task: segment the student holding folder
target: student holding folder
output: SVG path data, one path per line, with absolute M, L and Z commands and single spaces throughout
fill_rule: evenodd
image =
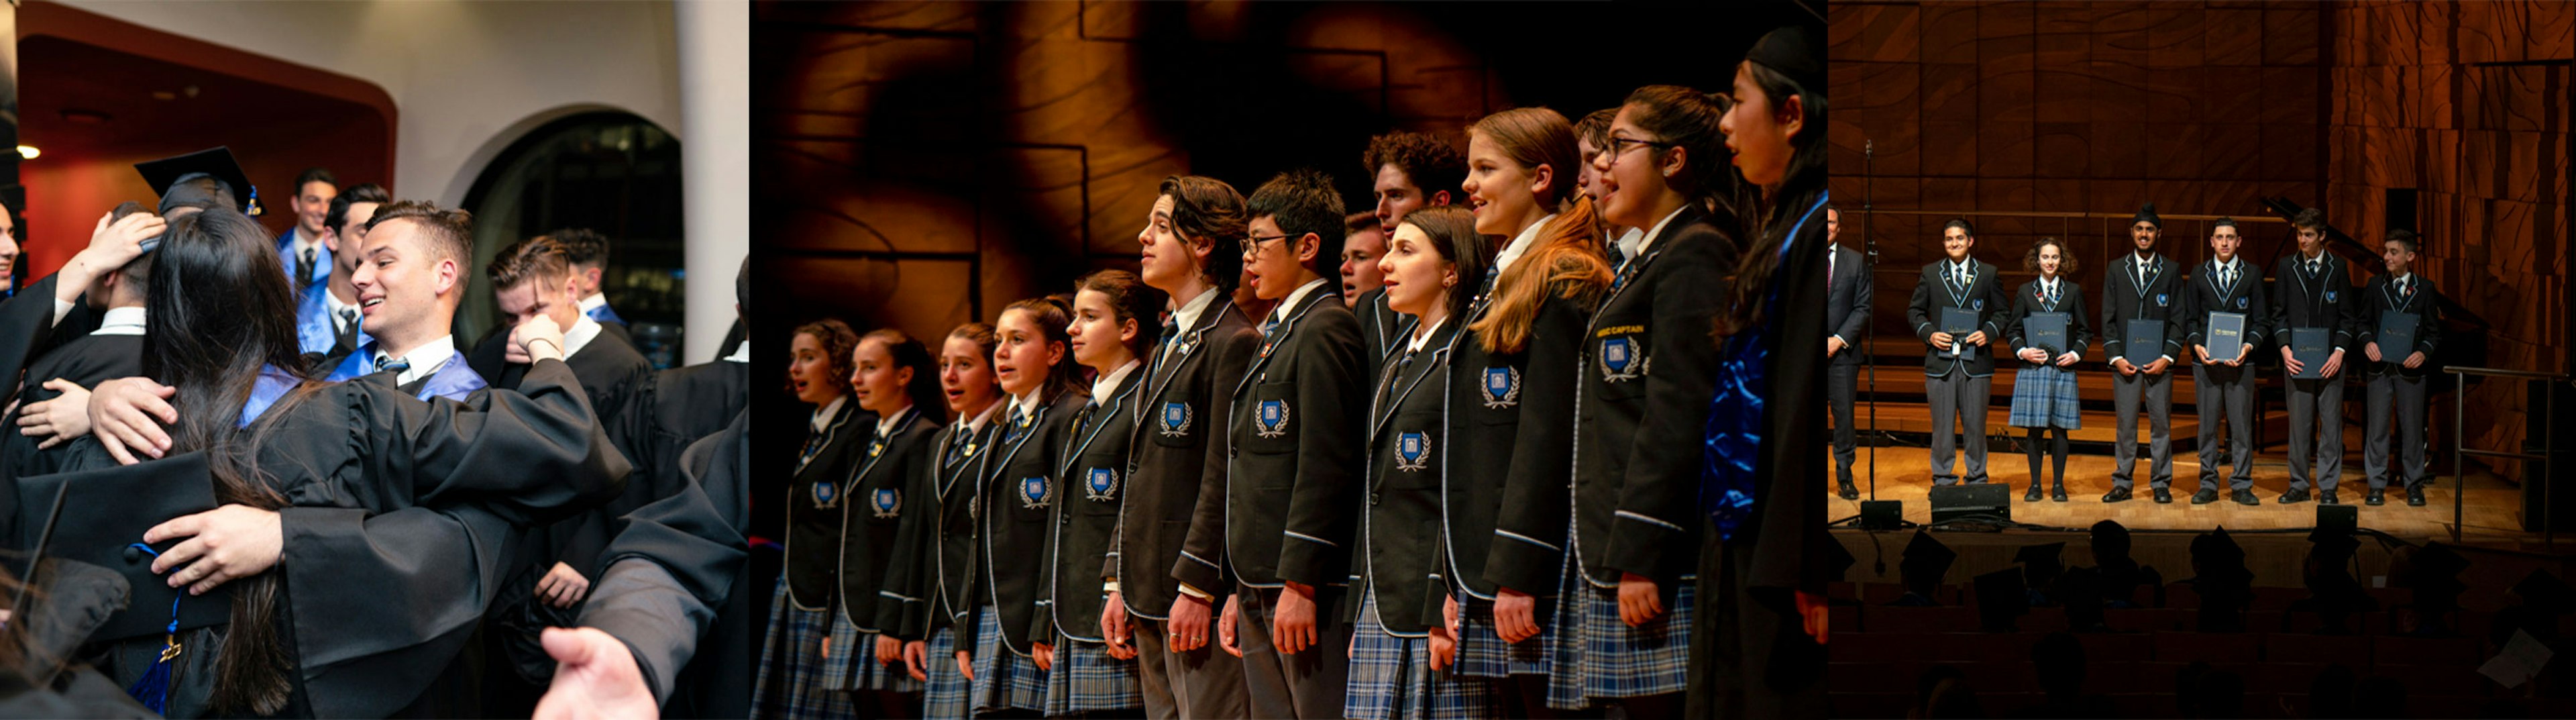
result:
M 1967 484 L 1987 482 L 1985 429 L 1994 359 L 1987 347 L 2003 333 L 1999 326 L 2006 309 L 1995 266 L 1974 259 L 1969 253 L 1975 242 L 1973 226 L 1964 218 L 1950 220 L 1943 226 L 1943 245 L 1947 258 L 1924 266 L 1909 306 L 1908 317 L 1918 337 L 1931 346 L 1926 355 L 1927 394 L 1933 413 L 1931 460 L 1934 485 L 1945 486 L 1960 482 L 1952 467 L 1958 441 L 1952 434 L 1954 415 L 1965 424 Z
M 2042 433 L 2051 435 L 2044 454 L 2053 459 L 2054 477 L 2048 496 L 2054 502 L 2068 501 L 2063 482 L 2071 429 L 2080 429 L 2080 400 L 2073 364 L 2080 360 L 2092 337 L 2080 286 L 2064 276 L 2078 268 L 2064 241 L 2046 236 L 2034 243 L 2025 259 L 2025 267 L 2040 274 L 2015 292 L 2012 310 L 2004 325 L 2007 341 L 2023 362 L 2016 379 L 2008 424 L 2026 429 L 2031 480 L 2024 501 L 2035 502 L 2041 500 Z
M 2391 457 L 2391 413 L 2394 409 L 2396 452 L 2402 454 L 2402 480 L 2408 506 L 2425 506 L 2423 487 L 2428 476 L 2425 462 L 2426 378 L 2433 364 L 2431 357 L 2440 339 L 2440 296 L 2431 280 L 2410 271 L 2420 245 L 2413 231 L 2392 230 L 2382 244 L 2382 258 L 2389 273 L 2370 279 L 2361 296 L 2368 305 L 2359 336 L 2366 359 L 2366 422 L 2364 466 L 2369 485 L 2366 503 L 2379 506 L 2390 483 Z

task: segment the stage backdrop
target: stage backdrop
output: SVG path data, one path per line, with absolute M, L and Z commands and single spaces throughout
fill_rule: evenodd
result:
M 1829 12 L 1835 195 L 1854 208 L 1866 187 L 1880 210 L 1953 212 L 2037 211 L 2128 214 L 2150 199 L 2166 214 L 2259 215 L 2262 196 L 2322 207 L 2337 228 L 2372 244 L 2395 222 L 2427 237 L 2422 271 L 2493 328 L 2481 353 L 2486 365 L 2565 373 L 2570 325 L 2567 284 L 2569 59 L 2576 4 L 2546 1 L 2269 3 L 2215 2 L 1835 2 Z M 1916 269 L 1938 255 L 1939 215 L 1890 216 L 1844 224 L 1850 243 L 1874 234 L 1883 250 L 1876 318 L 1881 334 L 1903 336 L 1903 308 Z M 2128 246 L 2122 220 L 1992 219 L 1982 222 L 1978 256 L 2016 273 L 2029 239 L 2069 227 L 2090 284 L 2097 284 L 2102 261 Z M 2473 446 L 2510 450 L 2523 442 L 2525 391 L 2512 383 L 2472 386 L 2468 436 Z M 2164 250 L 2186 263 L 2206 257 L 2205 225 L 2168 222 Z M 2248 231 L 2247 256 L 2266 261 L 2296 247 L 2285 225 L 2269 224 Z M 1875 145 L 1875 163 L 1863 163 L 1864 144 Z M 2448 409 L 2434 414 L 2447 431 Z

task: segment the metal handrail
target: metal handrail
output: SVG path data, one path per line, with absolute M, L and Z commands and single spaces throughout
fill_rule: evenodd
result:
M 2527 382 L 2537 380 L 2551 383 L 2576 381 L 2563 374 L 2491 368 L 2448 366 L 2441 371 L 2459 376 L 2453 386 L 2454 404 L 2454 432 L 2451 438 L 2454 445 L 2454 520 L 2452 532 L 2454 542 L 2459 542 L 2464 525 L 2465 458 L 2471 456 L 2537 460 L 2541 466 L 2539 476 L 2530 481 L 2547 483 L 2554 452 L 2547 439 L 2554 439 L 2555 392 L 2545 392 L 2542 453 L 2527 453 L 2467 448 L 2465 440 L 2465 414 L 2466 382 L 2469 377 L 2494 377 L 2515 379 Z M 2551 510 L 2555 500 L 2549 497 L 2545 484 L 2541 499 L 2545 546 L 2554 549 L 2554 519 Z

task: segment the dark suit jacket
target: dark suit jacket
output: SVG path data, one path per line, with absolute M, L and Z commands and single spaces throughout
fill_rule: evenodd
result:
M 2180 327 L 2174 317 L 2184 301 L 2177 292 L 2183 279 L 2180 266 L 2159 254 L 2152 259 L 2146 283 L 2142 287 L 2138 279 L 2136 254 L 2132 252 L 2122 254 L 2105 268 L 2104 297 L 2100 327 L 2106 359 L 2126 356 L 2125 344 L 2127 321 L 2135 318 L 2166 321 L 2165 342 L 2160 354 L 2180 361 L 2184 356 Z
M 1362 338 L 1367 345 L 1368 377 L 1375 377 L 1391 355 L 1402 347 L 1402 338 L 1409 337 L 1414 319 L 1388 308 L 1385 290 L 1381 287 L 1363 293 L 1350 308 L 1359 324 Z M 1339 284 L 1332 284 L 1331 288 L 1337 290 Z
M 2297 328 L 2325 328 L 2332 331 L 2331 348 L 2347 350 L 2347 365 L 2353 360 L 2351 350 L 2358 346 L 2355 338 L 2364 323 L 2361 315 L 2368 301 L 2353 292 L 2348 264 L 2333 253 L 2322 253 L 2323 268 L 2316 279 L 2310 279 L 2303 270 L 2304 256 L 2294 251 L 2277 262 L 2273 274 L 2277 289 L 2269 328 L 2273 333 L 2276 346 L 2290 346 L 2291 330 Z
M 1452 339 L 1460 337 L 1456 321 L 1434 328 L 1424 348 L 1408 363 L 1403 361 L 1406 340 L 1401 339 L 1375 387 L 1369 413 L 1365 521 L 1359 558 L 1366 580 L 1376 593 L 1379 617 L 1390 634 L 1425 637 L 1430 626 L 1443 622 L 1443 600 L 1448 597 L 1450 570 L 1441 563 L 1445 548 L 1441 541 L 1444 501 L 1443 480 L 1450 462 L 1478 448 L 1455 448 L 1442 405 L 1447 398 Z M 1346 612 L 1355 618 L 1357 602 Z
M 997 405 L 994 415 L 961 446 L 955 441 L 962 428 L 954 421 L 940 431 L 932 443 L 939 460 L 922 473 L 918 494 L 932 503 L 930 513 L 918 517 L 922 525 L 899 531 L 897 558 L 910 558 L 913 564 L 886 582 L 898 592 L 923 598 L 922 612 L 904 614 L 900 630 L 889 631 L 904 640 L 925 640 L 938 629 L 949 628 L 969 637 L 975 632 L 974 613 L 982 603 L 975 595 L 979 550 L 974 506 L 978 471 L 998 443 L 1006 405 Z M 894 623 L 880 617 L 880 628 Z
M 1053 551 L 1049 561 L 1049 594 L 1058 631 L 1077 640 L 1099 642 L 1099 619 L 1107 597 L 1103 584 L 1105 560 L 1117 527 L 1128 476 L 1128 439 L 1138 426 L 1135 411 L 1147 369 L 1141 363 L 1122 380 L 1109 398 L 1095 398 L 1100 405 L 1078 416 L 1063 439 L 1065 449 L 1060 453 Z
M 1493 599 L 1499 586 L 1534 595 L 1553 594 L 1561 579 L 1569 509 L 1566 501 L 1571 484 L 1575 399 L 1588 299 L 1567 299 L 1560 288 L 1549 288 L 1522 352 L 1498 355 L 1486 352 L 1477 333 L 1462 327 L 1448 363 L 1447 456 L 1445 534 L 1450 563 L 1449 580 L 1476 598 Z M 1477 318 L 1486 308 L 1481 304 L 1468 317 Z
M 2419 272 L 2412 272 L 2412 296 L 2400 296 L 2386 274 L 2370 278 L 2361 295 L 2367 300 L 2367 309 L 2356 321 L 2358 328 L 2356 345 L 2376 342 L 2381 314 L 2393 311 L 2417 315 L 2416 338 L 2412 348 L 2380 348 L 2383 362 L 2366 363 L 2366 373 L 2373 377 L 2393 371 L 2407 378 L 2421 377 L 2436 369 L 2435 357 L 2441 338 L 2440 295 L 2432 279 Z M 2426 353 L 2426 361 L 2415 368 L 2404 368 L 2402 364 L 2409 354 L 2418 351 Z M 2363 354 L 2353 359 L 2367 362 L 2367 354 Z
M 1693 206 L 1672 220 L 1627 267 L 1585 329 L 1579 394 L 1574 509 L 1582 571 L 1595 586 L 1612 587 L 1625 571 L 1654 579 L 1667 594 L 1679 586 L 1674 582 L 1693 571 L 1702 523 L 1695 508 L 1702 461 L 1702 433 L 1713 392 L 1717 352 L 1710 335 L 1740 249 L 1737 241 Z
M 1973 276 L 1960 291 L 1952 291 L 1946 277 L 1952 262 L 1944 258 L 1922 268 L 1908 308 L 1908 321 L 1919 340 L 1926 342 L 1925 369 L 1927 376 L 1943 376 L 1961 370 L 1968 377 L 1986 377 L 1992 375 L 1994 362 L 1993 341 L 2003 339 L 2002 324 L 2008 311 L 2008 300 L 2001 289 L 1999 272 L 1995 266 L 1972 258 Z M 1977 314 L 1980 328 L 1990 341 L 1986 346 L 1966 344 L 1963 337 L 1957 340 L 1961 345 L 1956 357 L 1946 350 L 1928 346 L 1933 333 L 1938 331 L 1941 311 L 1949 308 L 1968 308 Z
M 859 410 L 855 401 L 845 399 L 837 415 L 828 421 L 824 446 L 793 476 L 785 502 L 787 517 L 785 574 L 790 601 L 798 609 L 817 610 L 831 607 L 843 527 L 840 505 L 847 500 L 847 479 L 874 433 L 875 415 Z M 532 547 L 523 560 L 543 559 L 549 568 L 555 559 L 550 555 L 538 555 Z
M 2271 314 L 2259 269 L 2254 262 L 2240 256 L 2237 270 L 2240 275 L 2230 287 L 2220 287 L 2217 282 L 2217 268 L 2214 262 L 2207 262 L 2196 268 L 2185 294 L 2185 309 L 2174 321 L 2183 328 L 2185 351 L 2176 357 L 2181 364 L 2197 363 L 2197 357 L 2188 346 L 2208 344 L 2206 336 L 2209 312 L 2233 312 L 2247 315 L 2243 341 L 2258 348 L 2246 358 L 2249 363 L 2261 358 L 2260 340 L 2269 336 L 2268 325 Z M 2229 359 L 2213 357 L 2217 361 Z
M 1859 346 L 1865 338 L 1873 307 L 1873 281 L 1864 254 L 1846 247 L 1835 246 L 1831 252 L 1832 259 L 1831 276 L 1824 315 L 1829 335 L 1841 338 L 1849 347 L 1835 354 L 1829 361 L 1836 365 L 1860 365 L 1867 350 Z
M 914 594 L 893 590 L 884 585 L 899 542 L 898 534 L 904 515 L 929 512 L 912 492 L 916 479 L 935 451 L 930 445 L 939 425 L 915 412 L 887 435 L 871 441 L 857 460 L 843 504 L 844 530 L 838 564 L 841 607 L 849 620 L 864 632 L 882 632 L 886 626 L 878 624 L 881 605 L 899 605 Z
M 999 614 L 1003 641 L 1012 654 L 1030 655 L 1032 642 L 1053 642 L 1053 617 L 1044 582 L 1048 574 L 1039 559 L 1047 557 L 1053 541 L 1053 506 L 1065 499 L 1054 491 L 1060 486 L 1053 477 L 1060 465 L 1057 459 L 1076 414 L 1089 399 L 1086 391 L 1070 389 L 1043 403 L 1043 410 L 1023 429 L 1010 428 L 1005 405 L 1001 438 L 979 468 L 975 498 L 977 563 L 981 576 L 971 579 L 976 585 L 975 602 L 992 605 Z
M 1333 292 L 1320 289 L 1301 299 L 1230 391 L 1233 406 L 1228 438 L 1228 471 L 1215 484 L 1202 487 L 1185 548 L 1185 561 L 1175 565 L 1175 578 L 1206 590 L 1225 579 L 1220 568 L 1188 559 L 1222 557 L 1238 582 L 1253 587 L 1274 587 L 1290 581 L 1317 588 L 1346 584 L 1357 519 L 1353 511 L 1360 496 L 1361 437 L 1369 385 L 1364 373 L 1366 347 L 1354 317 Z
M 2023 347 L 2027 347 L 2023 320 L 2037 312 L 2060 312 L 2069 315 L 2067 350 L 2076 351 L 2080 358 L 2088 349 L 2093 336 L 2081 286 L 2070 279 L 2060 277 L 2059 299 L 2053 305 L 2045 299 L 2038 280 L 2027 281 L 2015 291 L 2012 308 L 2002 323 L 2004 327 L 2004 346 L 2007 352 L 2016 353 Z
M 1162 620 L 1179 594 L 1181 566 L 1218 568 L 1222 555 L 1186 556 L 1184 552 L 1203 487 L 1223 487 L 1227 463 L 1222 438 L 1233 411 L 1231 389 L 1260 349 L 1261 335 L 1247 315 L 1220 294 L 1170 346 L 1159 345 L 1136 380 L 1145 399 L 1135 406 L 1137 430 L 1128 438 L 1127 485 L 1115 536 L 1101 572 L 1120 581 L 1121 598 L 1132 616 Z M 1194 587 L 1220 600 L 1233 590 L 1229 582 L 1215 581 Z

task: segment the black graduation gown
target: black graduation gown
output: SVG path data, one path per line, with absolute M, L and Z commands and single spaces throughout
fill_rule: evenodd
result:
M 1163 620 L 1179 594 L 1178 566 L 1218 563 L 1218 557 L 1183 555 L 1203 487 L 1222 487 L 1227 466 L 1225 442 L 1220 441 L 1234 401 L 1230 391 L 1259 350 L 1261 339 L 1250 318 L 1221 294 L 1195 320 L 1194 326 L 1177 332 L 1173 345 L 1159 345 L 1136 381 L 1144 399 L 1135 407 L 1137 429 L 1128 440 L 1127 481 L 1116 534 L 1104 563 L 1104 576 L 1119 579 L 1122 602 L 1132 616 Z M 1234 589 L 1229 583 L 1193 586 L 1221 600 Z
M 536 634 L 543 626 L 569 624 L 578 609 L 554 608 L 533 596 L 539 580 L 559 561 L 595 580 L 599 553 L 613 534 L 614 519 L 657 498 L 658 489 L 650 482 L 584 512 L 541 528 L 532 528 L 522 556 L 522 563 L 500 610 L 505 621 L 520 624 L 525 635 L 508 644 L 526 679 L 539 682 L 551 676 L 553 662 L 536 642 Z M 628 410 L 636 388 L 652 378 L 651 366 L 631 346 L 604 331 L 563 361 L 581 382 L 594 408 Z M 526 365 L 511 364 L 501 368 L 498 375 L 484 374 L 493 387 L 516 388 L 528 370 Z
M 53 348 L 72 339 L 85 336 L 99 325 L 102 313 L 90 307 L 86 295 L 73 301 L 70 309 L 58 323 L 53 320 L 57 275 L 48 275 L 0 302 L 0 390 L 17 391 L 22 373 L 32 362 Z M 0 404 L 11 398 L 0 397 Z
M 1447 463 L 1444 522 L 1448 579 L 1474 597 L 1491 600 L 1501 586 L 1535 596 L 1555 595 L 1561 580 L 1573 456 L 1575 386 L 1583 327 L 1590 310 L 1580 300 L 1564 298 L 1560 288 L 1550 288 L 1521 353 L 1488 354 L 1474 331 L 1461 327 L 1448 365 L 1447 431 L 1452 439 Z M 1488 306 L 1482 303 L 1468 317 L 1479 317 Z
M 905 515 L 922 512 L 911 487 L 934 453 L 930 444 L 939 427 L 937 422 L 922 416 L 918 407 L 907 410 L 891 431 L 869 441 L 856 461 L 843 504 L 843 531 L 838 561 L 840 610 L 861 632 L 881 632 L 879 605 L 889 602 L 901 603 L 900 597 L 890 601 L 883 596 L 890 590 L 883 585 L 898 542 L 897 534 Z
M 59 472 L 70 452 L 67 444 L 43 450 L 36 449 L 40 441 L 16 432 L 20 408 L 60 396 L 59 392 L 42 387 L 49 380 L 60 378 L 93 388 L 103 380 L 141 375 L 141 335 L 88 335 L 71 341 L 37 359 L 26 371 L 27 380 L 17 393 L 17 403 L 0 422 L 0 427 L 8 430 L 0 441 L 0 539 L 15 536 L 16 478 Z
M 1228 468 L 1215 485 L 1201 487 L 1183 562 L 1175 564 L 1175 578 L 1210 592 L 1231 576 L 1250 587 L 1279 587 L 1291 581 L 1318 588 L 1347 585 L 1357 521 L 1353 509 L 1362 496 L 1362 443 L 1354 442 L 1364 426 L 1370 382 L 1365 373 L 1367 349 L 1353 315 L 1332 292 L 1320 288 L 1305 297 L 1273 332 L 1273 337 L 1229 391 L 1233 405 L 1227 441 Z M 1218 559 L 1225 567 L 1195 562 L 1193 558 Z
M 1680 578 L 1692 572 L 1702 520 L 1695 519 L 1703 430 L 1714 388 L 1716 350 L 1709 338 L 1713 317 L 1722 305 L 1740 246 L 1697 207 L 1686 207 L 1632 260 L 1592 318 L 1582 341 L 1573 494 L 1581 570 L 1595 587 L 1615 587 L 1624 571 L 1654 579 L 1669 602 Z
M 1094 398 L 1100 404 L 1079 413 L 1063 439 L 1065 449 L 1058 454 L 1057 497 L 1047 592 L 1058 632 L 1075 640 L 1100 644 L 1099 619 L 1106 602 L 1102 571 L 1118 521 L 1126 480 L 1128 439 L 1137 427 L 1135 412 L 1146 368 L 1139 363 L 1107 398 Z
M 1826 497 L 1816 484 L 1826 477 L 1826 426 L 1812 414 L 1824 399 L 1826 315 L 1826 242 L 1821 209 L 1801 226 L 1772 280 L 1778 287 L 1769 393 L 1764 399 L 1764 433 L 1756 463 L 1755 507 L 1737 528 L 1733 540 L 1723 541 L 1693 495 L 1684 499 L 1703 532 L 1697 565 L 1702 585 L 1696 596 L 1688 694 L 1689 717 L 1765 718 L 1826 716 L 1825 649 L 1804 632 L 1793 594 L 1803 592 L 1822 598 L 1828 583 L 1840 577 L 1851 561 L 1826 529 Z M 1773 249 L 1797 217 L 1778 219 L 1760 242 Z M 1807 210 L 1815 201 L 1812 196 L 1783 202 L 1783 209 Z M 1702 393 L 1698 418 L 1706 420 L 1710 394 Z M 1694 338 L 1703 347 L 1711 346 L 1705 334 Z M 1694 446 L 1689 454 L 1701 458 L 1704 451 Z
M 1065 500 L 1057 491 L 1058 458 L 1076 414 L 1089 399 L 1087 392 L 1070 388 L 1041 403 L 1039 411 L 1017 428 L 1010 425 L 1007 404 L 996 419 L 1003 425 L 997 447 L 985 455 L 977 473 L 972 510 L 975 522 L 975 575 L 970 596 L 976 604 L 990 606 L 998 612 L 1005 649 L 1019 656 L 1031 655 L 1031 643 L 1053 643 L 1053 616 L 1045 588 L 1046 568 L 1035 560 L 1048 557 L 1053 538 L 1053 507 Z M 975 643 L 972 626 L 961 626 L 958 647 L 967 648 Z M 995 648 L 974 648 L 974 652 L 993 652 Z
M 723 429 L 730 418 L 748 406 L 750 370 L 747 362 L 718 361 L 657 371 L 638 385 L 627 399 L 628 407 L 606 418 L 613 443 L 627 454 L 639 479 L 677 477 L 681 474 L 666 472 L 688 446 Z M 677 488 L 666 487 L 646 498 L 632 497 L 639 483 L 630 482 L 629 500 L 637 507 L 666 497 Z M 642 487 L 651 488 L 662 483 L 642 483 Z
M 465 401 L 419 401 L 380 378 L 329 384 L 308 382 L 310 394 L 267 410 L 250 430 L 266 434 L 257 445 L 257 467 L 290 504 L 279 510 L 284 549 L 274 571 L 283 572 L 280 612 L 294 665 L 298 699 L 310 704 L 288 712 L 325 717 L 390 716 L 444 700 L 422 695 L 463 647 L 505 579 L 519 527 L 549 522 L 620 493 L 629 465 L 610 445 L 574 375 L 558 360 L 532 365 L 518 391 L 478 391 Z M 65 471 L 110 467 L 116 463 L 91 437 L 79 441 Z M 142 668 L 124 667 L 116 674 L 127 683 Z M 157 653 L 161 638 L 141 641 Z M 74 522 L 76 509 L 65 508 L 64 522 Z
M 628 645 L 667 717 L 745 717 L 749 714 L 751 649 L 758 640 L 749 623 L 756 592 L 750 588 L 746 542 L 749 513 L 747 414 L 738 411 L 728 428 L 690 445 L 666 470 L 678 477 L 678 492 L 625 515 L 622 530 L 602 554 L 605 564 L 593 601 L 585 605 L 579 624 L 604 630 Z
M 1368 421 L 1366 505 L 1360 536 L 1359 573 L 1375 594 L 1379 619 L 1389 634 L 1418 638 L 1443 621 L 1443 601 L 1448 595 L 1447 569 L 1441 566 L 1445 547 L 1440 541 L 1444 496 L 1443 479 L 1450 464 L 1478 450 L 1454 445 L 1443 408 L 1448 392 L 1451 342 L 1460 335 L 1454 321 L 1435 327 L 1423 348 L 1406 361 L 1408 338 L 1400 338 L 1382 376 L 1374 383 Z M 1356 621 L 1358 602 L 1346 604 L 1345 617 Z

